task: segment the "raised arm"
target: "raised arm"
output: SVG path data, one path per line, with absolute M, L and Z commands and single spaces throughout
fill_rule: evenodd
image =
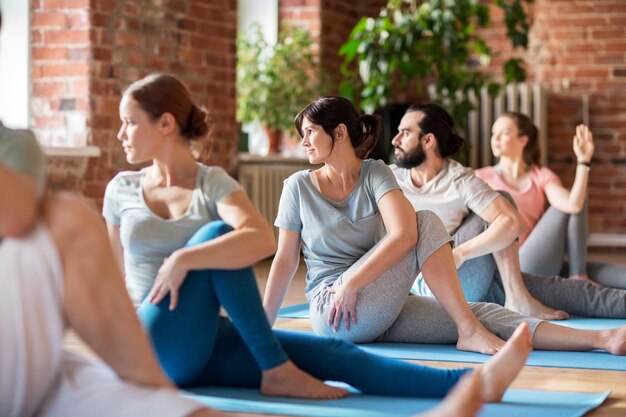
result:
M 583 208 L 585 203 L 587 192 L 589 173 L 590 170 L 589 165 L 593 156 L 595 147 L 594 146 L 592 133 L 586 125 L 578 125 L 576 129 L 576 134 L 573 140 L 573 146 L 577 159 L 577 165 L 574 183 L 570 191 L 559 184 L 551 183 L 545 187 L 545 193 L 550 205 L 563 212 L 573 214 L 579 213 Z
M 278 248 L 270 269 L 268 280 L 263 299 L 263 305 L 269 322 L 272 326 L 276 319 L 278 312 L 287 292 L 289 286 L 294 277 L 300 261 L 300 234 L 294 231 L 281 228 L 279 231 Z
M 516 209 L 502 196 L 498 196 L 495 200 L 484 209 L 478 215 L 489 224 L 488 228 L 483 232 L 455 248 L 453 252 L 457 268 L 461 266 L 464 261 L 487 254 L 496 252 L 509 246 L 518 236 L 523 230 L 523 223 Z

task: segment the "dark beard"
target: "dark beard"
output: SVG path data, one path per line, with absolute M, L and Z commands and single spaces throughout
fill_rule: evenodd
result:
M 401 153 L 396 157 L 396 165 L 401 168 L 410 169 L 419 166 L 425 162 L 426 155 L 421 146 L 420 146 L 413 151 L 414 152 L 409 153 L 397 148 Z

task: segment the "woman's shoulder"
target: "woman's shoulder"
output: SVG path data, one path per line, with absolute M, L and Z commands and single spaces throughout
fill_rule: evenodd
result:
M 309 174 L 312 170 L 310 169 L 304 169 L 306 170 L 301 170 L 294 173 L 285 179 L 285 184 L 295 185 L 296 184 L 301 184 L 305 182 L 308 178 Z
M 111 186 L 120 187 L 139 187 L 140 181 L 145 172 L 145 168 L 138 171 L 122 171 L 115 175 L 111 181 L 109 182 L 108 187 L 113 187 Z
M 486 166 L 475 170 L 474 173 L 476 176 L 484 180 L 488 180 L 489 179 L 497 176 L 497 172 L 493 166 Z
M 381 169 L 387 171 L 391 171 L 391 170 L 390 166 L 386 164 L 383 160 L 377 159 L 368 158 L 363 160 L 363 164 L 370 169 Z
M 560 183 L 560 180 L 556 174 L 552 170 L 545 166 L 533 165 L 530 169 L 530 175 L 533 181 L 534 182 L 544 186 L 549 183 L 553 182 Z

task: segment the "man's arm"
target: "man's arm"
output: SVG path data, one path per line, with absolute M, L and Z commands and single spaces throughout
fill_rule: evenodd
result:
M 504 197 L 500 195 L 482 211 L 478 215 L 489 224 L 488 228 L 482 233 L 458 246 L 454 250 L 454 255 L 457 268 L 465 261 L 474 258 L 487 254 L 496 252 L 510 246 L 513 242 L 523 230 L 523 222 L 517 211 Z
M 43 153 L 33 134 L 25 130 L 12 130 L 1 127 L 2 133 L 0 144 L 0 236 L 18 236 L 29 230 L 34 224 L 37 218 L 38 204 L 38 191 L 42 190 L 43 180 L 44 158 Z
M 12 171 L 0 161 L 0 236 L 18 236 L 26 232 L 35 223 L 37 216 L 37 185 L 35 179 L 27 175 Z

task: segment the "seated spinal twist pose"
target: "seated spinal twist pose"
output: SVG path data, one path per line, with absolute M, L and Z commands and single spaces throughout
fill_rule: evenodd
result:
M 545 276 L 565 274 L 571 278 L 597 282 L 611 287 L 626 288 L 626 266 L 595 262 L 587 262 L 588 212 L 587 192 L 591 160 L 594 152 L 593 134 L 586 125 L 577 125 L 573 142 L 573 149 L 578 162 L 574 181 L 571 189 L 565 188 L 558 177 L 547 167 L 541 166 L 539 162 L 540 153 L 537 128 L 526 115 L 514 112 L 505 112 L 494 122 L 491 143 L 493 154 L 500 159 L 497 165 L 478 169 L 475 174 L 494 189 L 507 191 L 514 200 L 526 227 L 525 231 L 520 237 L 520 263 L 522 271 Z M 567 251 L 569 261 L 564 265 L 564 256 Z
M 127 284 L 139 305 L 138 315 L 148 330 L 159 358 L 168 376 L 181 387 L 209 385 L 259 387 L 264 394 L 316 398 L 339 398 L 346 392 L 326 385 L 316 379 L 343 381 L 368 394 L 396 396 L 422 396 L 443 397 L 468 369 L 440 370 L 368 354 L 348 342 L 287 331 L 272 331 L 264 314 L 251 264 L 271 254 L 275 246 L 271 229 L 251 203 L 239 185 L 220 168 L 205 166 L 194 161 L 189 150 L 189 140 L 202 137 L 208 131 L 207 114 L 193 103 L 187 90 L 179 80 L 167 75 L 151 75 L 131 85 L 125 92 L 120 104 L 121 128 L 118 134 L 130 163 L 153 162 L 141 171 L 121 173 L 111 181 L 106 191 L 104 210 L 113 244 L 124 264 Z M 529 351 L 529 330 L 523 326 L 514 341 L 476 376 L 484 401 L 498 401 L 521 367 Z M 467 402 L 461 391 L 442 409 Z M 218 317 L 220 304 L 229 312 L 230 319 Z M 476 391 L 476 381 L 466 388 Z
M 487 330 L 507 339 L 520 322 L 528 322 L 532 331 L 534 347 L 542 349 L 583 350 L 602 348 L 614 354 L 626 354 L 626 328 L 600 332 L 575 330 L 520 315 L 493 303 L 465 303 L 458 279 L 448 233 L 440 219 L 430 211 L 415 212 L 402 193 L 390 169 L 380 161 L 362 159 L 374 144 L 380 122 L 373 115 L 360 116 L 349 101 L 340 97 L 322 97 L 307 106 L 296 118 L 296 125 L 310 162 L 324 165 L 321 169 L 297 172 L 285 181 L 275 225 L 280 228 L 277 253 L 271 267 L 264 303 L 269 320 L 273 323 L 290 282 L 293 278 L 299 262 L 301 246 L 307 266 L 306 296 L 310 306 L 311 322 L 315 332 L 357 342 L 388 341 L 401 342 L 456 343 L 459 349 L 490 353 L 500 348 L 502 342 Z M 420 270 L 436 298 L 407 295 Z
M 404 192 L 416 209 L 429 209 L 437 213 L 454 237 L 457 244 L 454 253 L 463 291 L 468 301 L 492 301 L 519 312 L 542 318 L 564 318 L 569 313 L 582 316 L 626 318 L 626 291 L 612 288 L 600 288 L 581 281 L 570 280 L 559 277 L 545 277 L 520 272 L 518 246 L 516 239 L 516 211 L 505 199 L 474 175 L 473 171 L 448 158 L 460 148 L 464 140 L 452 133 L 453 122 L 445 110 L 435 104 L 419 104 L 410 107 L 402 119 L 398 135 L 393 139 L 397 165 L 391 168 Z M 429 294 L 429 289 L 421 276 L 416 282 L 417 294 Z

